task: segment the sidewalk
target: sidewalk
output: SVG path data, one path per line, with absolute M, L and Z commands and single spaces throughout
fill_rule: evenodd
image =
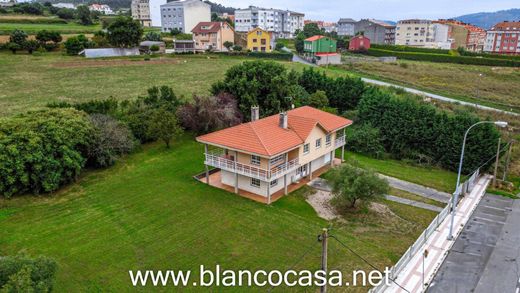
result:
M 425 288 L 423 285 L 423 252 L 427 249 L 429 253 L 424 262 L 424 283 L 430 283 L 439 268 L 443 262 L 454 241 L 448 241 L 449 228 L 452 215 L 448 215 L 421 248 L 417 254 L 411 259 L 396 277 L 395 282 L 399 284 L 409 292 L 422 292 Z M 478 181 L 472 192 L 461 200 L 458 206 L 454 223 L 454 237 L 457 237 L 477 206 L 483 196 L 490 181 L 491 177 L 487 175 L 483 175 Z M 407 292 L 393 282 L 383 292 Z

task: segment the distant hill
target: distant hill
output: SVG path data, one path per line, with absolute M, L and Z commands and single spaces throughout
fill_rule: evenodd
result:
M 465 15 L 453 18 L 461 21 L 478 26 L 485 29 L 489 29 L 495 24 L 502 21 L 520 21 L 520 9 L 508 9 L 510 10 L 505 10 L 494 12 L 484 12 Z

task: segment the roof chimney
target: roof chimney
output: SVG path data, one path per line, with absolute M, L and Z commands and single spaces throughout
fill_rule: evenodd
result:
M 259 106 L 251 106 L 251 120 L 252 122 L 258 120 L 259 118 Z
M 288 125 L 288 116 L 286 112 L 283 112 L 279 114 L 279 126 L 282 128 L 287 129 Z

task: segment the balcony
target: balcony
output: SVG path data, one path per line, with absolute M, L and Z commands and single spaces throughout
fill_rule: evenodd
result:
M 337 137 L 335 141 L 335 148 L 337 148 L 345 145 L 346 143 L 345 136 L 339 136 L 341 137 Z
M 205 164 L 211 166 L 235 173 L 269 182 L 279 178 L 290 172 L 294 171 L 300 166 L 298 158 L 292 160 L 272 168 L 269 170 L 237 162 L 237 161 L 230 159 L 230 156 L 225 155 L 224 151 L 220 150 L 215 152 L 205 153 Z

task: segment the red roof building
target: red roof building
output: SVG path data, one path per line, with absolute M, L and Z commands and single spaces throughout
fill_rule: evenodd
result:
M 226 22 L 199 22 L 192 30 L 193 35 L 193 39 L 195 43 L 195 49 L 201 51 L 206 50 L 223 51 L 227 51 L 227 49 L 224 45 L 225 42 L 229 42 L 234 43 L 234 31 L 233 27 Z
M 287 190 L 287 186 L 303 177 L 312 176 L 313 172 L 323 167 L 331 165 L 337 148 L 344 148 L 345 142 L 344 129 L 352 124 L 351 120 L 307 106 L 303 106 L 283 113 L 252 121 L 197 137 L 198 142 L 205 144 L 205 165 L 220 169 L 221 184 L 235 187 L 235 191 L 244 190 L 264 197 L 268 203 L 272 194 L 283 189 Z M 258 108 L 253 108 L 252 117 L 258 117 Z M 205 177 L 209 180 L 209 167 Z M 278 179 L 283 179 L 284 183 L 278 183 Z
M 491 53 L 505 54 L 509 54 L 514 55 L 520 54 L 520 22 L 511 22 L 505 21 L 495 25 L 491 29 L 487 31 L 486 42 L 485 41 L 484 51 Z

